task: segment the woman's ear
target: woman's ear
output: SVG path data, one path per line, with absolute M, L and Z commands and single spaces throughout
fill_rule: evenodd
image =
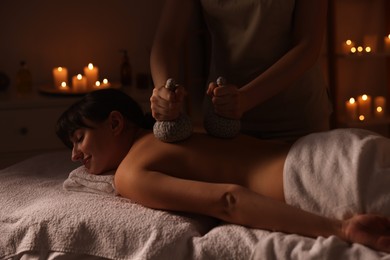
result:
M 120 112 L 116 111 L 112 111 L 109 116 L 109 121 L 110 127 L 114 135 L 117 135 L 121 133 L 124 128 L 124 124 L 125 124 L 123 115 Z

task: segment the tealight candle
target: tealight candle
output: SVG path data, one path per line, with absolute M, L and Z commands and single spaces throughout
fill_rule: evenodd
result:
M 106 79 L 103 79 L 102 83 L 102 87 L 107 88 L 111 87 L 111 85 L 108 80 L 109 79 L 104 78 Z
M 390 53 L 390 34 L 388 35 L 384 38 L 385 47 L 385 51 L 388 53 Z
M 356 116 L 358 116 L 357 112 L 358 112 L 357 108 L 358 110 L 357 104 L 354 98 L 351 97 L 346 103 L 346 110 L 348 119 L 356 121 L 358 117 Z
M 89 63 L 88 66 L 84 67 L 84 74 L 87 80 L 87 86 L 89 87 L 93 87 L 98 79 L 98 67 L 95 66 L 91 63 Z
M 362 115 L 366 119 L 370 118 L 371 114 L 371 97 L 368 95 L 364 94 L 358 97 L 358 101 L 359 115 Z
M 374 103 L 375 111 L 374 110 L 375 117 L 380 118 L 384 117 L 385 116 L 386 106 L 386 101 L 385 97 L 381 96 L 379 96 L 374 99 Z
M 101 86 L 101 82 L 100 81 L 96 81 L 94 85 L 95 90 L 96 89 L 99 89 Z
M 367 53 L 372 52 L 377 52 L 378 40 L 378 36 L 375 34 L 367 34 L 369 35 L 364 35 L 363 44 L 364 42 L 365 50 Z M 369 51 L 366 49 L 369 48 Z
M 87 90 L 87 81 L 86 77 L 84 77 L 80 74 L 77 75 L 72 77 L 72 86 L 74 91 L 79 92 L 83 92 Z
M 342 45 L 342 51 L 344 54 L 348 54 L 351 53 L 351 50 L 354 46 L 354 42 L 348 39 L 349 40 L 344 41 Z
M 70 91 L 70 89 L 66 82 L 62 82 L 59 88 L 60 91 L 66 92 Z
M 64 82 L 68 83 L 68 72 L 67 68 L 63 67 L 56 67 L 58 68 L 54 68 L 53 71 L 54 87 L 56 88 L 60 88 L 63 81 Z

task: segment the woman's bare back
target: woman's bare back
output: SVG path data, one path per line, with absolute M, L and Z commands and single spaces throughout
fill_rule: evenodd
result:
M 129 175 L 132 170 L 145 169 L 156 171 L 179 178 L 216 183 L 232 183 L 244 186 L 260 194 L 280 200 L 284 201 L 283 184 L 283 168 L 285 159 L 289 149 L 290 145 L 284 143 L 272 141 L 264 141 L 244 136 L 240 136 L 230 140 L 214 138 L 204 134 L 194 134 L 188 139 L 179 143 L 164 143 L 156 139 L 151 133 L 142 136 L 135 141 L 124 161 L 129 165 Z

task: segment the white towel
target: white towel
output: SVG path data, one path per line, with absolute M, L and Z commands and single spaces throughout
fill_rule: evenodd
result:
M 285 195 L 287 203 L 314 213 L 341 219 L 353 214 L 361 212 L 374 212 L 390 216 L 390 140 L 374 133 L 359 129 L 338 129 L 329 132 L 312 134 L 297 141 L 290 150 L 285 164 L 284 175 Z M 333 235 L 327 238 L 319 237 L 314 239 L 293 234 L 285 234 L 277 232 L 272 232 L 260 240 L 254 250 L 251 259 L 255 260 L 260 259 L 274 260 L 281 259 L 376 259 L 390 260 L 390 254 L 376 251 L 359 244 L 350 244 Z
M 63 186 L 64 190 L 73 191 L 84 192 L 102 194 L 114 195 L 118 195 L 115 189 L 114 184 L 114 175 L 115 171 L 107 172 L 101 175 L 96 175 L 90 174 L 84 166 L 80 166 L 72 171 L 69 175 L 69 177 L 64 181 Z
M 356 213 L 381 213 L 390 217 L 390 139 L 369 131 L 360 129 L 337 129 L 323 133 L 312 134 L 297 141 L 291 149 L 286 160 L 284 172 L 284 182 L 286 202 L 311 212 L 334 218 L 342 219 Z
M 215 225 L 215 221 L 210 218 L 186 214 L 172 214 L 171 212 L 149 209 L 119 196 L 105 195 L 98 195 L 87 192 L 68 192 L 62 188 L 64 181 L 74 167 L 67 154 L 55 155 L 57 154 L 36 157 L 7 169 L 0 171 L 0 259 L 13 259 L 14 256 L 27 251 L 40 252 L 44 255 L 52 251 L 98 256 L 110 259 L 157 259 L 161 260 L 182 259 L 192 259 L 193 245 L 192 238 L 201 236 Z M 75 259 L 76 255 L 71 255 L 67 258 Z M 206 256 L 199 259 L 208 259 Z

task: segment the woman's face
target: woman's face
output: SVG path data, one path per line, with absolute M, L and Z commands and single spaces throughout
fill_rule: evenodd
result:
M 120 162 L 115 153 L 117 149 L 115 139 L 111 129 L 110 123 L 107 121 L 100 123 L 94 123 L 88 120 L 85 120 L 88 126 L 93 128 L 81 128 L 75 131 L 71 139 L 73 144 L 72 155 L 72 161 L 81 161 L 91 174 L 100 174 L 117 168 Z

